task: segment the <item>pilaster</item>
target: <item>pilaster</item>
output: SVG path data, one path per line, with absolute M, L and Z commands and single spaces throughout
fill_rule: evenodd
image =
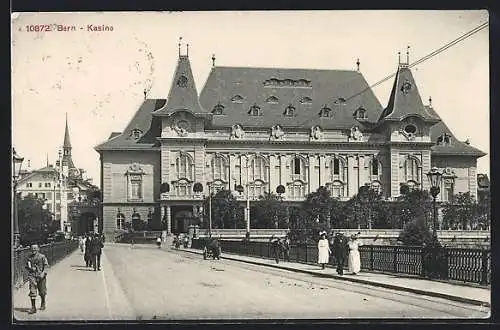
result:
M 273 154 L 269 156 L 270 169 L 269 167 L 270 175 L 270 192 L 276 193 L 276 188 L 280 183 L 280 169 L 278 166 L 278 160 L 276 155 Z
M 167 205 L 166 208 L 166 214 L 167 230 L 167 234 L 171 234 L 172 230 L 171 215 L 171 209 L 170 205 Z
M 316 172 L 316 168 L 317 156 L 315 155 L 308 155 L 308 161 L 309 165 L 308 170 L 308 181 L 309 193 L 312 192 L 316 191 L 319 186 L 319 180 L 318 176 Z

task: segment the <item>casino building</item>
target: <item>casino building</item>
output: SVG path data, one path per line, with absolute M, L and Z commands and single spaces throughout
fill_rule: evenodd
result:
M 265 192 L 276 192 L 277 186 L 284 185 L 284 201 L 300 201 L 320 186 L 327 186 L 333 196 L 346 200 L 356 194 L 361 186 L 370 185 L 389 199 L 399 196 L 402 183 L 414 188 L 428 189 L 427 173 L 434 165 L 444 173 L 439 200 L 446 201 L 455 193 L 469 191 L 477 195 L 476 163 L 485 153 L 457 139 L 441 119 L 429 100 L 427 106 L 423 103 L 408 63 L 399 63 L 387 107 L 382 106 L 359 71 L 336 70 L 295 69 L 215 66 L 215 61 L 200 95 L 195 85 L 188 55 L 180 52 L 171 87 L 167 99 L 145 99 L 123 132 L 113 132 L 106 141 L 94 148 L 100 155 L 103 198 L 103 230 L 108 238 L 127 228 L 126 223 L 135 219 L 164 224 L 168 232 L 185 232 L 190 220 L 199 214 L 203 198 L 210 190 L 233 189 L 240 184 L 244 189 L 243 193 L 234 192 L 243 205 L 249 198 L 250 204 Z

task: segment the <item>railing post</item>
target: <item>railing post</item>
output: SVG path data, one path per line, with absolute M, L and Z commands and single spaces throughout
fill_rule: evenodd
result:
M 395 246 L 393 250 L 393 272 L 396 273 L 398 272 L 397 262 L 397 258 L 399 250 L 398 246 Z
M 369 267 L 370 271 L 373 271 L 374 265 L 374 248 L 371 244 L 370 246 L 370 260 Z
M 305 263 L 308 263 L 308 245 L 306 242 L 305 247 Z
M 481 283 L 483 285 L 487 285 L 488 283 L 488 251 L 486 250 L 482 250 L 481 259 Z

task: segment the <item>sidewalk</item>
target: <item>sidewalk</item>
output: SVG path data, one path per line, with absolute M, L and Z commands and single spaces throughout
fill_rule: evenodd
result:
M 114 320 L 135 319 L 134 312 L 127 300 L 125 295 L 118 282 L 104 251 L 101 257 L 101 271 L 94 271 L 86 268 L 81 252 L 77 250 L 50 268 L 48 272 L 47 283 L 47 310 L 39 311 L 35 314 L 27 314 L 31 306 L 28 295 L 29 289 L 27 283 L 19 289 L 13 291 L 12 295 L 13 313 L 14 321 L 45 320 L 62 320 L 69 321 L 84 320 L 88 321 L 97 320 Z M 40 298 L 37 296 L 37 309 L 40 305 Z
M 333 267 L 328 267 L 323 271 L 319 265 L 315 265 L 281 261 L 277 265 L 274 260 L 268 259 L 244 256 L 224 252 L 220 258 L 258 265 L 262 265 L 275 268 L 310 274 L 323 277 L 326 277 L 390 289 L 446 299 L 481 306 L 490 307 L 491 295 L 491 290 L 487 288 L 471 287 L 417 278 L 387 274 L 366 272 L 362 272 L 356 275 L 338 275 Z M 191 253 L 202 254 L 202 251 L 194 249 L 181 249 Z

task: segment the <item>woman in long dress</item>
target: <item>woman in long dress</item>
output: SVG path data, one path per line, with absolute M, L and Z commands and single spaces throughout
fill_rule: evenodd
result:
M 360 258 L 360 254 L 358 248 L 364 244 L 359 240 L 357 235 L 352 235 L 350 241 L 348 242 L 349 252 L 348 264 L 349 270 L 353 275 L 355 275 L 360 272 L 361 266 Z
M 329 256 L 331 253 L 331 251 L 329 247 L 329 243 L 326 237 L 326 231 L 325 233 L 324 231 L 320 233 L 320 239 L 318 242 L 318 263 L 322 265 L 322 269 L 325 269 L 326 264 L 330 263 L 329 262 Z

